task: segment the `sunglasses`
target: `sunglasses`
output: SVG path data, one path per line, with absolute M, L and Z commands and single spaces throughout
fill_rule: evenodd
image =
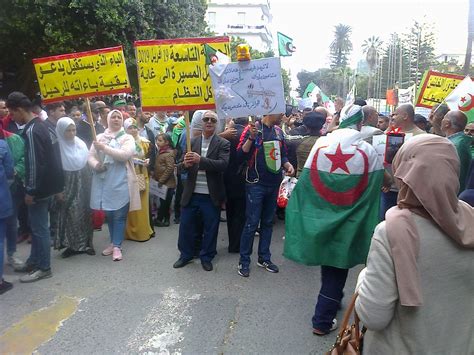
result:
M 217 123 L 217 119 L 213 117 L 206 117 L 208 116 L 202 118 L 203 123 L 204 122 L 209 122 L 209 121 L 213 123 Z

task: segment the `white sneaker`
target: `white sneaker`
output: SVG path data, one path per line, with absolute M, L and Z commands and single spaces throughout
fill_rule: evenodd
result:
M 26 264 L 14 255 L 11 256 L 7 256 L 7 264 L 13 267 L 14 268 L 20 268 L 24 266 Z

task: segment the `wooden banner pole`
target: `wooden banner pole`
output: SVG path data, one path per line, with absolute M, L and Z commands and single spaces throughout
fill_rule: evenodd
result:
M 96 141 L 96 136 L 95 123 L 92 114 L 90 102 L 89 98 L 86 98 L 86 112 L 88 120 L 88 121 L 90 125 L 93 141 Z
M 186 150 L 187 152 L 191 152 L 191 143 L 190 128 L 189 111 L 186 111 L 184 115 L 185 119 L 186 137 Z

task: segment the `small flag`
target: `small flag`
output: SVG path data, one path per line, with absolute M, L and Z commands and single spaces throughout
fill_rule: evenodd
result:
M 306 98 L 310 97 L 310 95 L 316 87 L 316 84 L 312 82 L 310 82 L 307 86 L 304 92 L 302 97 L 303 99 Z
M 230 63 L 230 58 L 226 55 L 218 50 L 214 49 L 214 48 L 207 44 L 204 44 L 204 48 L 206 57 L 206 65 L 222 64 L 226 64 Z
M 354 83 L 351 89 L 348 93 L 346 97 L 345 104 L 346 105 L 350 105 L 354 103 L 355 99 L 355 85 Z
M 279 32 L 277 32 L 277 36 L 279 55 L 282 56 L 292 56 L 292 54 L 296 49 L 293 44 L 293 39 Z
M 474 122 L 474 84 L 469 76 L 466 76 L 446 98 L 445 101 L 451 110 L 458 110 L 464 112 L 468 118 L 468 122 Z

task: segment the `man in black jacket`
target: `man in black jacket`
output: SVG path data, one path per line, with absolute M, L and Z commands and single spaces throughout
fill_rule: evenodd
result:
M 229 160 L 230 143 L 224 139 L 215 134 L 217 122 L 217 116 L 213 111 L 208 111 L 203 114 L 203 128 L 202 135 L 195 137 L 191 140 L 192 151 L 185 154 L 183 162 L 178 165 L 179 169 L 187 172 L 187 179 L 183 182 L 184 186 L 181 203 L 182 207 L 178 244 L 178 248 L 181 254 L 179 259 L 172 267 L 177 268 L 183 267 L 192 260 L 196 238 L 195 225 L 196 216 L 200 212 L 204 231 L 200 257 L 203 270 L 209 271 L 213 270 L 212 260 L 217 253 L 216 248 L 221 206 L 225 201 L 225 189 L 223 175 Z
M 25 141 L 25 186 L 26 190 L 25 201 L 28 207 L 29 219 L 32 232 L 32 243 L 30 256 L 25 264 L 15 269 L 17 271 L 30 273 L 20 278 L 20 282 L 32 282 L 52 276 L 50 264 L 50 232 L 48 226 L 48 209 L 52 196 L 63 191 L 64 185 L 63 173 L 61 163 L 56 157 L 49 132 L 46 124 L 32 114 L 32 103 L 25 95 L 19 92 L 13 92 L 8 96 L 7 105 L 14 121 L 21 125 L 26 124 L 21 136 Z

